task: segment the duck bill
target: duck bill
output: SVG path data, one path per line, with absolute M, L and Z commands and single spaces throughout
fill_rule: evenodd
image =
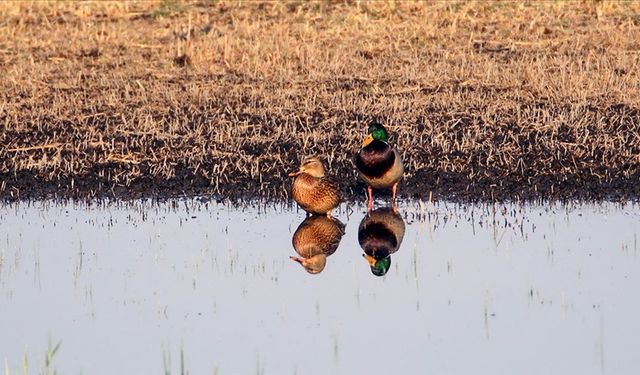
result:
M 367 262 L 368 262 L 371 267 L 374 267 L 377 261 L 376 260 L 374 257 L 364 254 L 363 255 L 363 256 Z
M 362 143 L 362 147 L 365 147 L 371 143 L 374 139 L 372 135 L 370 134 L 369 133 L 365 139 L 364 139 Z
M 302 173 L 301 171 L 295 171 L 297 172 L 292 172 L 287 175 L 290 177 L 295 177 Z
M 304 265 L 304 263 L 306 259 L 304 258 L 292 256 L 288 257 L 292 260 L 301 264 Z

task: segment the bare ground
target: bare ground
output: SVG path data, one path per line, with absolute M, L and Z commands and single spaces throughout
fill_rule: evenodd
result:
M 351 162 L 370 120 L 380 120 L 393 131 L 392 141 L 402 153 L 408 171 L 400 189 L 403 197 L 429 197 L 466 200 L 545 199 L 638 199 L 640 192 L 640 2 L 461 2 L 385 2 L 194 3 L 160 2 L 125 3 L 117 2 L 78 3 L 6 2 L 0 4 L 0 166 L 0 196 L 5 199 L 55 197 L 117 197 L 209 195 L 219 198 L 287 198 L 287 175 L 305 155 L 318 154 L 325 158 L 331 172 L 341 178 L 346 196 L 357 199 L 362 193 Z

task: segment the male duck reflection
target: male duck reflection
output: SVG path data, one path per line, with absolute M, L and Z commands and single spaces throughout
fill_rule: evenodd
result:
M 358 241 L 365 253 L 363 256 L 370 264 L 372 273 L 377 276 L 382 276 L 386 274 L 390 267 L 391 263 L 391 259 L 390 255 L 398 251 L 404 236 L 405 230 L 405 222 L 395 209 L 384 207 L 368 212 L 360 223 L 358 230 Z
M 339 186 L 336 180 L 330 177 L 325 175 L 324 167 L 320 159 L 315 156 L 304 158 L 297 172 L 289 173 L 289 176 L 295 177 L 291 192 L 293 198 L 298 204 L 302 208 L 310 214 L 331 216 L 331 210 L 337 207 L 340 202 Z
M 344 232 L 345 225 L 335 218 L 329 218 L 325 216 L 309 216 L 299 225 L 292 238 L 292 244 L 299 257 L 292 256 L 289 258 L 299 263 L 311 274 L 317 274 L 324 270 L 326 263 L 326 258 L 334 253 L 338 247 Z

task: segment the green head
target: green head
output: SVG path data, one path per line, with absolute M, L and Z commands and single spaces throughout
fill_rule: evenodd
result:
M 384 276 L 388 271 L 390 267 L 391 263 L 391 257 L 387 256 L 381 259 L 377 259 L 371 256 L 363 255 L 369 264 L 371 268 L 372 273 L 377 276 Z
M 363 142 L 362 146 L 365 147 L 374 140 L 380 140 L 378 141 L 388 142 L 389 135 L 387 131 L 383 125 L 376 122 L 374 122 L 369 125 L 368 130 L 368 134 Z

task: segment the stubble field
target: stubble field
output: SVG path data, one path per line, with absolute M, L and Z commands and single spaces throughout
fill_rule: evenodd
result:
M 362 2 L 191 2 L 100 2 L 90 3 L 2 2 L 0 11 L 0 197 L 7 199 L 38 197 L 118 197 L 204 195 L 217 197 L 282 199 L 287 197 L 287 175 L 305 155 L 317 154 L 325 159 L 332 174 L 340 177 L 346 196 L 359 199 L 363 194 L 351 161 L 371 120 L 382 121 L 392 132 L 392 141 L 402 153 L 407 173 L 399 189 L 403 197 L 474 200 L 585 198 L 638 199 L 640 191 L 640 2 Z

